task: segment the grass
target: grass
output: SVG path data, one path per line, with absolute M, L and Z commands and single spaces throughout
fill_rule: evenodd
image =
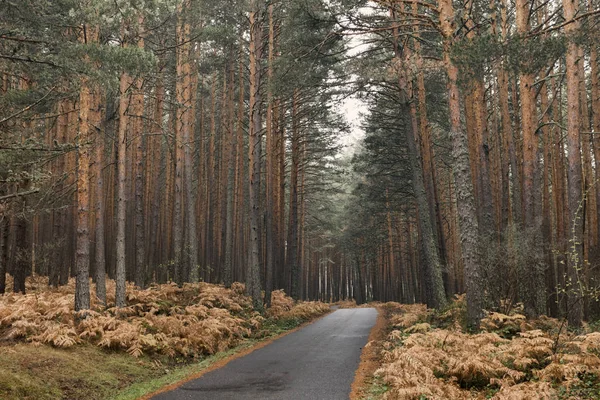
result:
M 57 349 L 47 346 L 34 346 L 26 344 L 17 344 L 13 346 L 4 346 L 0 348 L 0 399 L 20 399 L 51 400 L 60 398 L 65 399 L 105 399 L 138 379 L 147 379 L 159 376 L 164 373 L 158 368 L 149 366 L 154 365 L 148 357 L 136 359 L 126 354 L 106 351 L 90 345 L 77 346 L 71 349 Z
M 259 342 L 279 335 L 297 327 L 305 321 L 293 318 L 276 321 L 268 319 L 254 338 L 246 339 L 239 345 L 229 350 L 200 359 L 169 358 L 162 356 L 145 356 L 135 358 L 123 352 L 107 350 L 88 344 L 80 345 L 67 349 L 59 349 L 44 345 L 37 346 L 25 343 L 7 344 L 0 346 L 0 398 L 8 400 L 101 399 L 124 400 L 132 400 L 153 392 L 165 386 L 181 381 L 221 360 L 239 352 L 250 348 Z
M 185 380 L 186 378 L 207 368 L 219 361 L 237 353 L 238 352 L 250 348 L 259 341 L 253 340 L 248 340 L 242 344 L 225 352 L 221 352 L 206 358 L 201 361 L 182 366 L 177 366 L 172 370 L 167 369 L 165 374 L 159 377 L 155 378 L 150 377 L 149 379 L 137 382 L 107 398 L 111 400 L 134 400 L 158 390 L 163 387 Z
M 373 400 L 382 399 L 383 395 L 389 391 L 389 386 L 386 385 L 381 378 L 377 377 L 373 377 L 372 381 L 371 381 L 366 389 L 363 397 L 361 398 L 364 400 Z

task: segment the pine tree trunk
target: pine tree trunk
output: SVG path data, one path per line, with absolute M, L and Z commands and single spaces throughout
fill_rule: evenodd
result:
M 150 159 L 148 160 L 151 166 L 147 175 L 147 185 L 152 187 L 151 198 L 151 205 L 150 209 L 152 214 L 149 233 L 150 244 L 149 264 L 155 272 L 157 266 L 161 261 L 159 248 L 159 228 L 161 212 L 161 192 L 166 186 L 166 172 L 163 172 L 163 167 L 166 162 L 167 154 L 162 155 L 162 139 L 164 104 L 164 85 L 161 71 L 160 70 L 156 84 L 155 93 L 154 126 L 157 132 L 150 137 L 148 146 L 152 155 Z M 153 279 L 160 282 L 156 274 Z
M 186 42 L 188 42 L 189 24 L 186 20 L 185 14 L 189 8 L 189 0 L 181 2 L 178 8 L 177 37 L 178 46 L 177 51 L 176 80 L 176 90 L 177 108 L 175 122 L 175 170 L 174 193 L 173 234 L 173 249 L 174 277 L 175 281 L 178 285 L 182 285 L 186 279 L 185 272 L 185 262 L 183 258 L 183 241 L 184 237 L 183 214 L 183 197 L 184 151 L 184 131 L 186 128 L 185 110 L 186 104 L 186 76 L 189 53 L 189 46 Z
M 596 205 L 600 206 L 600 164 L 598 164 L 600 161 L 600 69 L 598 66 L 598 52 L 597 47 L 592 45 L 590 49 L 590 59 L 589 63 L 590 67 L 591 91 L 591 106 L 592 114 L 591 118 L 592 124 L 592 129 L 594 133 L 592 136 L 592 142 L 594 154 L 594 159 L 596 163 L 595 174 L 595 187 Z M 595 221 L 597 226 L 600 220 L 600 207 L 591 211 L 596 213 Z M 600 245 L 600 236 L 595 238 L 596 247 L 597 245 L 596 252 L 600 254 L 600 248 L 597 247 Z M 590 7 L 592 7 L 591 2 L 590 3 Z
M 93 120 L 90 110 L 93 105 L 93 90 L 88 78 L 83 78 L 79 98 L 80 105 L 79 118 L 79 133 L 77 143 L 77 156 L 76 160 L 77 166 L 77 229 L 76 268 L 77 272 L 75 294 L 75 311 L 86 310 L 90 308 L 90 289 L 89 285 L 90 265 L 90 234 L 89 230 L 90 198 L 90 166 L 91 156 L 90 142 L 93 137 Z M 83 25 L 82 43 L 87 44 L 96 42 L 98 38 L 98 29 Z
M 536 134 L 537 130 L 537 117 L 534 88 L 534 75 L 526 72 L 519 75 L 519 89 L 521 105 L 521 114 L 523 169 L 522 180 L 523 184 L 522 199 L 523 221 L 524 227 L 531 228 L 536 235 L 540 232 L 541 215 L 535 211 L 539 203 L 538 199 L 539 185 L 541 181 L 535 179 L 539 174 L 538 156 L 539 140 Z M 520 297 L 524 304 L 526 315 L 534 318 L 541 314 L 545 311 L 544 276 L 540 266 L 533 262 L 519 270 L 519 287 Z M 526 35 L 530 28 L 529 17 L 531 5 L 528 0 L 517 0 L 516 5 L 516 13 L 517 31 L 520 36 Z M 535 253 L 544 251 L 540 248 L 533 250 Z M 541 238 L 537 238 L 533 243 L 539 243 Z
M 0 217 L 0 295 L 4 294 L 6 290 L 6 284 L 7 262 L 7 248 L 8 230 L 6 226 L 5 217 L 6 216 L 2 215 Z
M 131 120 L 134 151 L 133 160 L 135 163 L 135 185 L 134 189 L 135 197 L 135 262 L 134 279 L 135 285 L 139 288 L 144 288 L 146 280 L 146 249 L 145 226 L 144 191 L 144 171 L 143 148 L 144 136 L 143 138 L 144 125 L 143 121 L 144 113 L 144 103 L 143 80 L 137 77 L 133 83 L 134 94 L 132 94 L 131 107 L 132 120 Z M 137 45 L 140 49 L 144 47 L 144 40 L 140 38 Z M 140 19 L 139 23 L 142 24 L 144 20 Z
M 260 132 L 262 125 L 261 114 L 260 83 L 260 69 L 262 28 L 259 20 L 261 9 L 260 0 L 252 0 L 249 13 L 250 29 L 250 42 L 249 46 L 250 64 L 249 133 L 249 195 L 250 217 L 250 259 L 248 263 L 246 278 L 246 291 L 252 298 L 255 309 L 262 309 L 262 302 L 259 257 L 260 248 L 259 237 L 260 201 L 261 142 Z
M 226 287 L 230 287 L 233 282 L 233 261 L 235 220 L 234 211 L 235 189 L 235 177 L 237 154 L 237 132 L 238 128 L 234 123 L 234 72 L 232 68 L 230 75 L 230 82 L 229 91 L 231 95 L 229 100 L 230 124 L 230 128 L 228 144 L 228 154 L 226 200 L 225 256 L 223 280 Z M 239 118 L 237 123 L 240 123 Z
M 184 173 L 185 177 L 184 182 L 186 201 L 187 235 L 186 246 L 188 252 L 187 263 L 187 267 L 188 275 L 184 278 L 191 282 L 198 282 L 199 278 L 198 261 L 198 249 L 197 224 L 195 204 L 196 204 L 193 187 L 193 152 L 194 142 L 192 133 L 194 124 L 193 101 L 195 97 L 194 93 L 196 89 L 196 79 L 192 79 L 193 73 L 191 60 L 187 60 L 185 64 L 184 79 L 184 110 L 181 116 L 182 120 L 182 137 L 184 148 Z M 190 24 L 186 24 L 184 36 L 189 42 L 190 30 Z M 192 57 L 191 43 L 187 43 L 185 53 L 188 57 Z
M 514 209 L 521 206 L 511 202 L 510 181 L 512 175 L 514 183 L 517 169 L 516 162 L 516 157 L 514 157 L 514 150 L 513 137 L 509 107 L 509 93 L 507 68 L 504 64 L 498 67 L 497 79 L 498 85 L 498 97 L 500 112 L 500 126 L 502 146 L 501 167 L 501 174 L 502 200 L 503 228 L 505 228 L 514 221 Z M 504 41 L 508 33 L 507 19 L 506 0 L 503 0 L 501 9 L 502 19 L 502 25 L 501 29 L 502 35 Z M 513 192 L 515 187 L 513 183 Z
M 128 111 L 130 100 L 128 90 L 131 84 L 131 80 L 127 73 L 121 73 L 120 81 L 119 121 L 117 143 L 117 222 L 116 245 L 116 307 L 124 307 L 126 304 L 126 255 L 125 230 L 127 201 L 126 182 L 126 159 L 127 145 Z
M 266 124 L 266 145 L 267 149 L 266 156 L 266 207 L 265 211 L 266 217 L 266 256 L 265 289 L 265 302 L 267 307 L 271 307 L 271 293 L 273 289 L 274 260 L 275 256 L 274 252 L 275 248 L 274 243 L 274 184 L 274 152 L 272 151 L 274 147 L 273 116 L 273 99 L 272 90 L 274 51 L 274 37 L 273 4 L 269 4 L 268 10 L 269 20 L 268 64 L 268 70 L 267 74 L 268 82 Z
M 453 170 L 455 185 L 459 225 L 460 238 L 464 263 L 464 272 L 466 288 L 467 310 L 467 319 L 470 326 L 477 327 L 483 315 L 483 295 L 482 280 L 479 268 L 480 257 L 478 246 L 478 232 L 477 217 L 474 200 L 468 149 L 468 141 L 465 133 L 460 124 L 460 110 L 458 86 L 457 87 L 458 71 L 450 57 L 450 45 L 449 41 L 452 37 L 454 31 L 451 21 L 455 18 L 451 0 L 441 0 L 439 4 L 441 27 L 446 38 L 444 58 L 448 76 L 448 99 L 450 114 L 450 136 L 452 140 L 452 154 L 454 161 Z
M 428 199 L 430 215 L 438 245 L 438 252 L 441 264 L 445 265 L 447 261 L 446 250 L 446 241 L 442 227 L 443 220 L 439 202 L 439 196 L 437 184 L 437 176 L 432 143 L 432 132 L 429 125 L 426 98 L 425 78 L 424 73 L 418 73 L 416 78 L 417 82 L 416 86 L 419 122 L 419 137 L 417 141 L 420 145 L 423 165 L 423 172 L 426 191 Z M 421 48 L 419 27 L 416 23 L 413 28 L 415 40 L 414 41 L 414 49 L 416 60 L 416 66 L 418 70 L 423 70 L 423 58 L 421 54 Z M 416 2 L 412 2 L 413 17 L 418 15 L 418 6 Z M 443 274 L 447 294 L 448 293 L 447 280 L 448 280 L 447 273 Z
M 300 293 L 299 282 L 300 277 L 298 263 L 298 180 L 300 164 L 300 136 L 299 127 L 300 123 L 298 113 L 299 103 L 299 92 L 297 88 L 294 92 L 292 110 L 292 161 L 290 177 L 290 188 L 288 236 L 286 258 L 287 269 L 289 273 L 290 280 L 289 285 L 292 298 L 297 299 Z
M 104 198 L 105 194 L 104 187 L 105 145 L 103 116 L 102 109 L 102 98 L 100 94 L 96 93 L 94 104 L 95 122 L 101 129 L 95 140 L 95 154 L 94 167 L 96 180 L 95 191 L 95 267 L 96 297 L 102 304 L 106 304 L 106 286 L 105 231 L 105 202 Z
M 581 244 L 583 239 L 582 208 L 582 172 L 580 142 L 580 116 L 579 75 L 578 61 L 579 48 L 573 36 L 579 28 L 579 22 L 575 21 L 565 26 L 565 33 L 569 39 L 566 56 L 567 108 L 567 153 L 568 167 L 567 171 L 569 232 L 568 262 L 567 273 L 570 284 L 568 295 L 568 321 L 571 326 L 580 326 L 583 318 L 582 295 L 579 289 L 582 282 L 581 274 L 583 270 L 582 248 Z M 566 21 L 571 21 L 578 11 L 578 0 L 563 0 L 564 17 Z
M 552 141 L 551 130 L 549 126 L 550 118 L 550 109 L 548 93 L 548 83 L 546 73 L 541 73 L 539 79 L 544 81 L 540 89 L 540 108 L 542 111 L 542 117 L 541 121 L 543 126 L 540 130 L 543 140 L 543 175 L 542 182 L 543 194 L 542 217 L 541 231 L 544 244 L 552 249 L 557 249 L 552 233 L 553 217 L 551 207 L 551 197 L 550 193 L 552 162 Z M 554 274 L 554 269 L 552 251 L 546 248 L 543 250 L 545 254 L 545 259 L 548 266 L 546 277 L 546 291 L 541 293 L 549 293 L 546 297 L 546 309 L 549 310 L 549 315 L 554 316 L 558 315 L 558 299 L 556 295 L 557 280 Z
M 415 102 L 410 102 L 408 94 L 408 80 L 405 74 L 406 69 L 401 60 L 402 54 L 398 42 L 397 31 L 395 34 L 396 61 L 398 65 L 398 81 L 399 95 L 398 104 L 403 121 L 403 129 L 407 144 L 409 157 L 412 173 L 412 185 L 418 211 L 418 223 L 423 236 L 422 244 L 425 261 L 425 283 L 428 307 L 441 308 L 446 304 L 445 293 L 442 276 L 442 266 L 437 246 L 429 200 L 425 189 L 423 160 L 421 152 L 416 140 L 419 130 L 416 112 Z M 404 57 L 408 58 L 408 53 L 404 53 Z
M 12 268 L 13 282 L 13 293 L 26 293 L 26 279 L 30 265 L 31 250 L 30 245 L 27 220 L 25 214 L 27 207 L 27 203 L 26 198 L 16 201 L 18 210 L 11 228 L 14 230 L 12 247 L 13 249 L 13 264 Z

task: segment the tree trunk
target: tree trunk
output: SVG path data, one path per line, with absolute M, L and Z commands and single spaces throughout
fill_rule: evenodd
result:
M 464 263 L 464 272 L 466 288 L 467 310 L 467 319 L 470 326 L 477 327 L 483 315 L 483 294 L 482 280 L 479 268 L 480 258 L 478 244 L 478 233 L 477 216 L 474 201 L 468 150 L 468 141 L 465 133 L 460 124 L 460 114 L 459 93 L 457 84 L 458 72 L 450 57 L 450 41 L 454 32 L 452 22 L 454 18 L 454 12 L 451 0 L 441 0 L 439 4 L 441 27 L 446 39 L 444 55 L 444 59 L 448 77 L 448 99 L 450 115 L 450 134 L 452 141 L 452 154 L 454 161 L 453 170 L 455 185 L 459 225 L 460 238 Z
M 95 267 L 96 297 L 102 304 L 106 305 L 106 290 L 105 227 L 104 175 L 104 167 L 105 163 L 104 156 L 105 145 L 103 116 L 101 107 L 102 101 L 100 94 L 96 93 L 95 100 L 94 120 L 101 129 L 95 138 L 95 154 L 94 167 L 96 180 L 95 191 Z
M 266 127 L 266 145 L 267 149 L 266 156 L 266 207 L 265 211 L 266 215 L 266 266 L 265 289 L 265 302 L 267 307 L 271 307 L 271 293 L 273 289 L 273 280 L 275 256 L 274 252 L 275 248 L 274 243 L 274 216 L 273 214 L 275 201 L 274 196 L 275 192 L 274 187 L 275 182 L 274 177 L 274 164 L 275 156 L 273 151 L 274 147 L 273 116 L 273 97 L 272 90 L 274 51 L 274 37 L 273 4 L 269 4 L 268 10 L 269 18 L 268 68 L 267 76 L 268 80 Z
M 199 282 L 197 224 L 195 204 L 196 204 L 193 187 L 193 152 L 194 142 L 192 133 L 194 124 L 193 102 L 194 94 L 197 88 L 193 74 L 192 66 L 197 64 L 187 60 L 185 64 L 184 79 L 184 90 L 183 94 L 184 104 L 184 109 L 181 116 L 182 120 L 182 137 L 184 148 L 184 171 L 185 177 L 184 182 L 186 201 L 187 235 L 186 246 L 188 252 L 187 263 L 187 268 L 188 274 L 185 278 L 190 282 Z M 187 43 L 184 52 L 188 57 L 192 57 L 191 43 Z M 190 24 L 186 22 L 184 36 L 189 42 L 190 30 Z
M 134 151 L 133 157 L 135 164 L 135 248 L 135 262 L 134 279 L 135 285 L 139 288 L 144 288 L 146 280 L 146 253 L 145 222 L 144 195 L 144 162 L 143 158 L 144 126 L 143 120 L 144 114 L 144 103 L 143 80 L 137 77 L 133 83 L 133 92 L 131 100 L 131 108 L 132 120 L 131 120 Z M 140 38 L 137 45 L 139 49 L 144 47 L 144 40 Z M 140 24 L 144 23 L 140 17 Z
M 90 142 L 93 137 L 94 120 L 90 114 L 90 109 L 93 104 L 94 93 L 88 78 L 83 78 L 80 91 L 79 132 L 77 143 L 77 231 L 76 266 L 77 271 L 75 297 L 75 311 L 86 310 L 90 308 L 90 289 L 89 285 L 90 253 L 89 223 L 90 205 L 90 166 L 91 156 Z M 85 44 L 97 42 L 98 37 L 98 29 L 84 25 L 81 41 Z
M 185 15 L 189 8 L 189 0 L 186 0 L 178 5 L 177 38 L 178 45 L 177 50 L 176 77 L 176 90 L 177 108 L 175 122 L 175 171 L 174 194 L 173 234 L 174 268 L 174 275 L 175 281 L 178 285 L 182 285 L 187 278 L 184 274 L 185 270 L 185 263 L 183 257 L 183 237 L 184 233 L 183 218 L 183 195 L 184 153 L 184 131 L 186 128 L 186 114 L 185 110 L 186 104 L 186 92 L 187 77 L 189 50 L 188 36 L 190 28 Z
M 26 279 L 30 265 L 31 253 L 27 222 L 25 214 L 26 210 L 26 199 L 24 198 L 21 200 L 17 200 L 19 207 L 18 213 L 13 220 L 14 222 L 13 228 L 14 232 L 13 253 L 13 269 L 12 273 L 13 277 L 13 293 L 20 293 L 25 294 L 26 290 Z
M 231 94 L 229 109 L 230 109 L 231 129 L 229 141 L 227 173 L 226 202 L 226 219 L 225 254 L 225 258 L 223 279 L 226 287 L 230 287 L 233 282 L 233 261 L 235 220 L 234 216 L 235 184 L 236 161 L 238 156 L 237 151 L 237 132 L 240 128 L 234 125 L 234 107 L 233 102 L 234 72 L 232 68 L 230 76 L 230 85 L 229 89 Z M 240 118 L 238 118 L 236 123 L 241 124 Z
M 286 263 L 290 278 L 290 293 L 293 299 L 297 299 L 300 293 L 299 282 L 300 277 L 298 263 L 298 182 L 300 158 L 300 136 L 299 127 L 300 123 L 298 114 L 299 90 L 295 89 L 293 98 L 292 113 L 292 160 L 290 180 L 290 189 L 288 234 Z
M 396 52 L 396 61 L 398 70 L 399 106 L 401 115 L 404 120 L 401 128 L 407 141 L 408 151 L 412 173 L 412 185 L 418 211 L 418 221 L 423 237 L 422 243 L 425 260 L 425 269 L 427 300 L 429 307 L 440 308 L 446 304 L 445 292 L 442 277 L 442 267 L 435 235 L 431 212 L 425 187 L 423 162 L 421 150 L 417 145 L 416 137 L 419 131 L 415 103 L 410 101 L 408 94 L 408 81 L 402 59 L 402 50 L 398 44 L 397 30 L 394 41 Z M 407 57 L 408 53 L 403 56 Z
M 581 274 L 583 270 L 582 247 L 583 233 L 582 220 L 583 216 L 582 209 L 582 172 L 580 142 L 580 125 L 579 70 L 577 63 L 584 60 L 578 60 L 579 48 L 573 35 L 577 33 L 580 23 L 576 21 L 565 26 L 565 33 L 569 38 L 566 57 L 567 105 L 567 151 L 568 167 L 567 174 L 569 222 L 568 268 L 567 272 L 570 285 L 568 289 L 568 321 L 571 326 L 581 326 L 583 314 L 581 286 L 582 282 Z M 566 21 L 571 21 L 578 11 L 578 0 L 563 0 L 564 17 Z
M 7 248 L 8 230 L 6 226 L 5 215 L 0 215 L 0 295 L 5 293 L 6 289 L 7 258 Z
M 249 19 L 250 23 L 250 41 L 249 45 L 250 63 L 249 133 L 249 191 L 250 221 L 250 259 L 248 263 L 246 278 L 246 291 L 252 298 L 255 309 L 262 309 L 262 300 L 260 276 L 259 254 L 260 250 L 259 237 L 260 203 L 261 142 L 260 131 L 262 126 L 261 113 L 260 82 L 260 65 L 262 41 L 261 42 L 262 30 L 260 20 L 261 4 L 260 0 L 252 0 L 250 7 Z
M 127 198 L 126 185 L 126 162 L 127 140 L 128 119 L 127 115 L 130 101 L 128 90 L 131 84 L 131 80 L 127 73 L 122 73 L 120 81 L 119 121 L 117 143 L 117 169 L 118 175 L 117 182 L 117 224 L 116 247 L 116 307 L 124 307 L 126 304 L 126 260 L 125 233 Z

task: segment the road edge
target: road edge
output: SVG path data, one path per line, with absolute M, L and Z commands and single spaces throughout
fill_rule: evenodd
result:
M 363 398 L 368 385 L 368 379 L 372 377 L 374 372 L 380 366 L 380 343 L 385 337 L 387 325 L 387 319 L 385 311 L 380 307 L 374 306 L 378 313 L 376 322 L 370 332 L 367 343 L 362 350 L 359 365 L 355 373 L 355 378 L 351 385 L 350 400 L 359 400 Z
M 213 363 L 199 371 L 195 372 L 183 379 L 165 386 L 159 389 L 139 397 L 137 400 L 149 400 L 156 395 L 174 390 L 186 383 L 199 378 L 208 373 L 226 366 L 229 362 L 247 355 L 270 344 L 279 339 L 302 329 L 307 326 L 318 321 L 335 312 L 332 308 L 331 310 L 311 320 L 304 322 L 298 326 L 290 330 L 277 335 L 259 341 L 250 347 L 241 350 L 224 358 L 217 360 Z

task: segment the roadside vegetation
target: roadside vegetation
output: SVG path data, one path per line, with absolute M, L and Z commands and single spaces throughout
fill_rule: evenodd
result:
M 229 290 L 222 286 L 204 283 L 186 284 L 180 287 L 174 284 L 157 285 L 144 290 L 128 287 L 127 307 L 114 308 L 114 299 L 109 296 L 107 306 L 93 301 L 91 311 L 74 312 L 74 281 L 57 289 L 48 289 L 47 278 L 33 277 L 27 280 L 27 295 L 8 293 L 0 298 L 0 399 L 97 399 L 116 398 L 135 382 L 137 395 L 181 379 L 232 353 L 231 349 L 246 349 L 259 340 L 276 335 L 323 314 L 329 310 L 329 306 L 319 302 L 295 302 L 282 291 L 273 291 L 271 308 L 263 314 L 254 310 L 251 299 L 244 295 L 244 285 L 235 282 Z
M 519 306 L 507 314 L 491 312 L 482 320 L 480 332 L 472 333 L 466 329 L 465 302 L 462 295 L 444 310 L 434 311 L 423 305 L 404 305 L 392 302 L 381 304 L 380 309 L 385 313 L 388 323 L 385 339 L 368 345 L 379 347 L 380 364 L 362 398 L 369 399 L 432 400 L 493 399 L 498 400 L 595 399 L 600 398 L 600 333 L 597 326 L 587 325 L 576 331 L 568 329 L 564 321 L 546 317 L 527 319 Z

